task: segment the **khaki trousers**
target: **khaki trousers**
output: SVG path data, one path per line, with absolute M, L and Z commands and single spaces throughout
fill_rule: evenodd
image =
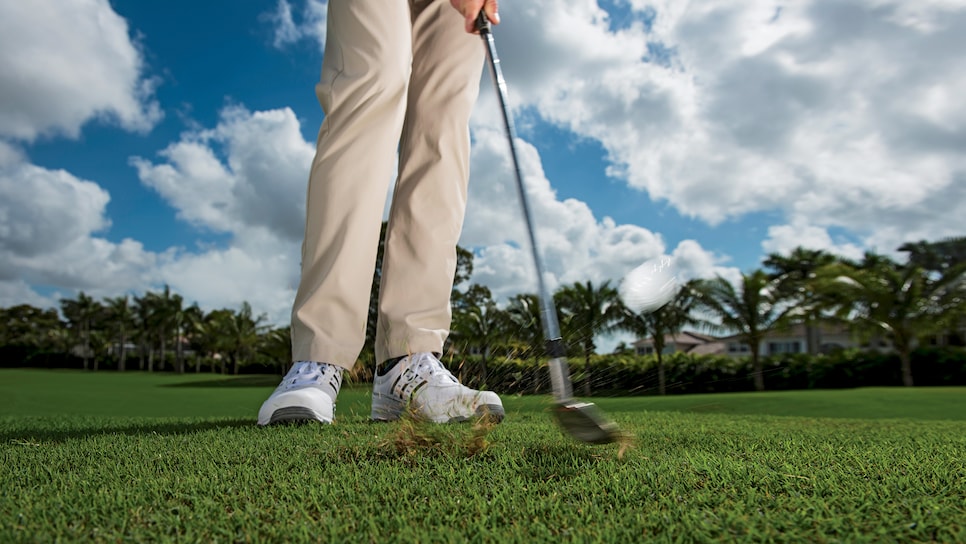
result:
M 469 117 L 477 97 L 485 53 L 479 37 L 465 32 L 461 15 L 445 0 L 329 0 L 326 43 L 321 79 L 315 90 L 325 115 L 320 131 L 307 192 L 307 214 L 300 283 L 292 313 L 293 360 L 325 362 L 352 369 L 364 343 L 369 300 L 384 205 L 398 148 L 399 168 L 388 224 L 380 290 L 376 361 L 423 351 L 441 352 L 451 321 L 450 297 L 456 265 L 456 247 L 464 219 L 469 171 Z

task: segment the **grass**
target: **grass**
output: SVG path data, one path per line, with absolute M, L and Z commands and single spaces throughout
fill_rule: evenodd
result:
M 507 421 L 494 428 L 368 422 L 368 391 L 349 387 L 341 394 L 336 425 L 256 428 L 254 413 L 275 384 L 275 378 L 191 376 L 1 370 L 0 383 L 0 542 L 69 541 L 312 541 L 526 542 L 541 541 L 966 542 L 966 389 L 888 389 L 603 399 L 596 400 L 634 439 L 634 446 L 622 454 L 618 445 L 589 447 L 569 441 L 553 424 L 545 397 L 506 397 Z

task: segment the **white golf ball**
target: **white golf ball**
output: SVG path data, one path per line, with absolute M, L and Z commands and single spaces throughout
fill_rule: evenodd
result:
M 628 308 L 637 313 L 646 313 L 654 311 L 666 304 L 676 295 L 679 286 L 672 259 L 666 255 L 647 261 L 629 272 L 624 278 L 618 288 L 618 293 L 621 299 Z

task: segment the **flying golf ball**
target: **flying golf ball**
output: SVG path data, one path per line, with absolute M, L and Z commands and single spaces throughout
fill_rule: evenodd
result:
M 647 261 L 630 271 L 624 278 L 618 288 L 618 293 L 621 299 L 628 308 L 637 313 L 647 313 L 655 311 L 669 302 L 678 292 L 679 284 L 672 260 L 669 256 L 662 256 Z

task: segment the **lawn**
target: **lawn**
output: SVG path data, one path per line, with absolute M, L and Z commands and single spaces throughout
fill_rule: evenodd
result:
M 351 386 L 342 392 L 335 426 L 255 427 L 256 409 L 275 385 L 276 378 L 0 370 L 0 542 L 69 541 L 175 541 L 179 542 L 354 541 L 484 542 L 585 541 L 964 542 L 966 533 L 966 389 L 877 389 L 595 399 L 632 438 L 632 446 L 585 446 L 569 440 L 553 425 L 546 397 L 506 397 L 507 421 L 494 428 L 368 422 L 368 390 Z

